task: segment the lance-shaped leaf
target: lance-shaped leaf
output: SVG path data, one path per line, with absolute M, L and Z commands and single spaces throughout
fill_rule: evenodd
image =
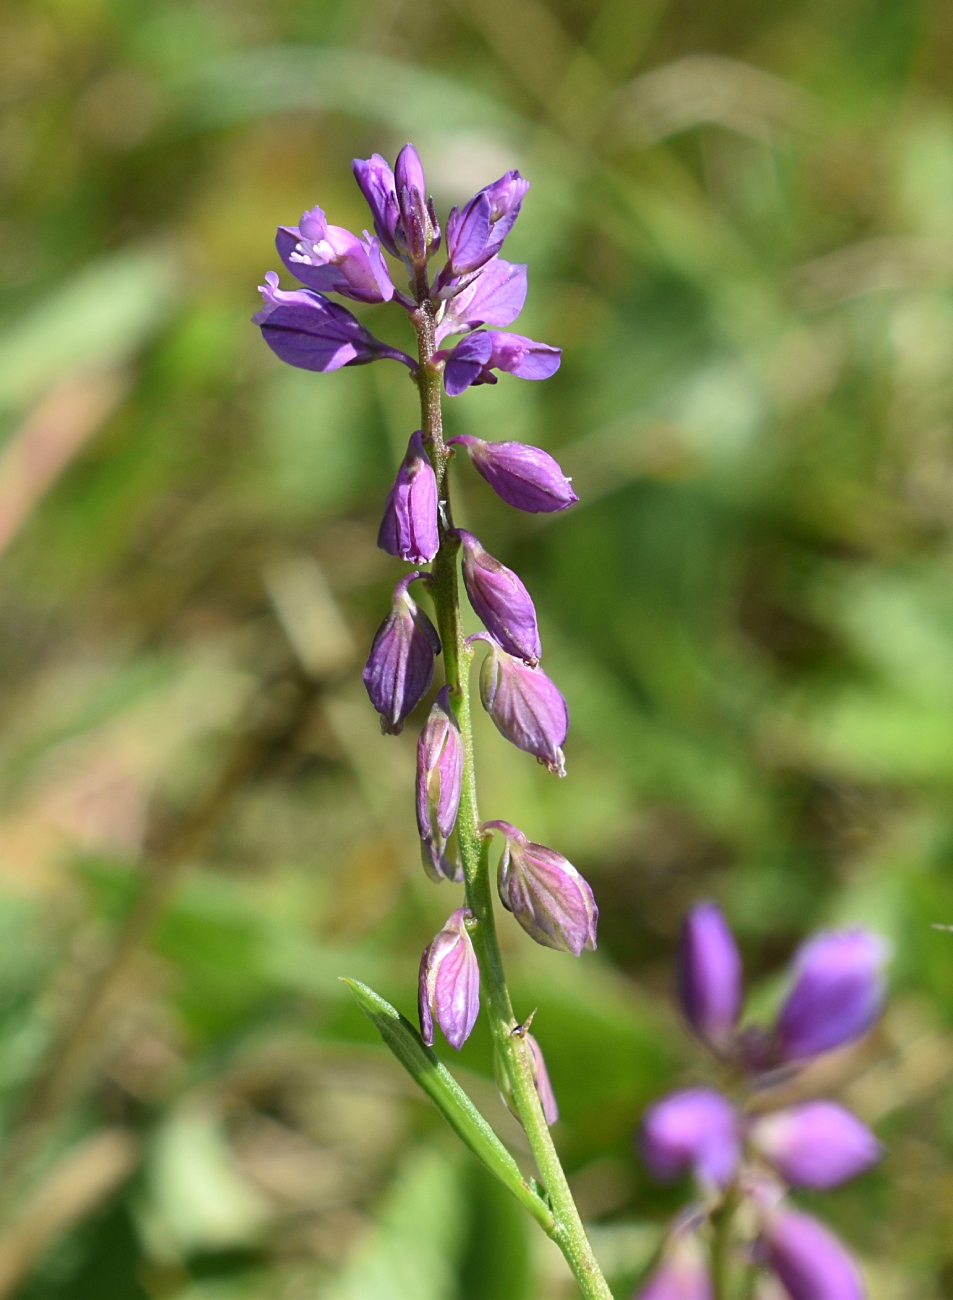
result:
M 369 987 L 358 981 L 344 978 L 344 982 L 361 1008 L 375 1026 L 386 1044 L 409 1073 L 434 1102 L 456 1133 L 489 1170 L 511 1191 L 549 1235 L 554 1232 L 554 1221 L 549 1208 L 524 1180 L 517 1165 L 492 1128 L 408 1020 Z

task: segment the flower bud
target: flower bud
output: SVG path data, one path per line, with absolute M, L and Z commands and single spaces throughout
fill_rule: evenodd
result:
M 578 500 L 569 480 L 563 473 L 557 462 L 542 449 L 517 442 L 489 442 L 471 435 L 459 435 L 448 440 L 448 444 L 461 445 L 466 449 L 474 466 L 502 500 L 513 507 L 529 513 L 545 513 L 564 510 Z
M 522 832 L 506 821 L 490 821 L 482 829 L 497 829 L 506 839 L 498 870 L 498 887 L 501 900 L 528 933 L 541 945 L 579 955 L 584 949 L 595 950 L 598 910 L 590 887 L 566 857 L 540 844 L 530 842 Z
M 768 1214 L 760 1242 L 765 1260 L 778 1277 L 792 1300 L 864 1300 L 865 1290 L 858 1268 L 836 1237 L 811 1216 L 796 1211 L 780 1210 Z
M 381 727 L 384 734 L 399 734 L 405 719 L 428 691 L 433 675 L 435 657 L 441 650 L 439 636 L 431 621 L 408 594 L 408 584 L 426 575 L 413 571 L 399 581 L 394 590 L 391 610 L 376 633 L 363 674 L 363 680 L 371 701 L 381 718 Z
M 533 1063 L 534 1080 L 546 1123 L 550 1126 L 554 1125 L 559 1117 L 558 1105 L 554 1094 L 543 1054 L 538 1042 L 532 1034 L 527 1031 L 524 1035 L 524 1039 L 530 1051 Z
M 651 1106 L 644 1117 L 641 1136 L 642 1155 L 651 1172 L 661 1181 L 673 1181 L 690 1169 L 701 1181 L 723 1188 L 732 1181 L 740 1156 L 739 1126 L 735 1108 L 719 1093 L 709 1088 L 694 1088 L 673 1093 Z
M 702 902 L 691 909 L 683 923 L 677 954 L 677 992 L 685 1016 L 694 1031 L 717 1052 L 724 1053 L 729 1049 L 741 1010 L 743 992 L 741 959 L 731 932 L 719 908 L 712 902 Z
M 455 825 L 460 801 L 464 759 L 464 749 L 459 727 L 450 705 L 448 687 L 444 686 L 439 692 L 419 738 L 417 752 L 417 822 L 422 844 L 422 856 L 425 869 L 433 880 L 457 879 L 457 869 L 446 860 L 445 853 L 446 845 Z
M 414 564 L 430 563 L 439 549 L 438 518 L 438 493 L 436 477 L 423 443 L 422 433 L 418 431 L 411 435 L 406 454 L 388 495 L 378 537 L 378 546 L 389 554 Z
M 869 1129 L 844 1107 L 829 1101 L 816 1101 L 774 1112 L 758 1118 L 752 1124 L 749 1134 L 753 1146 L 772 1163 L 787 1182 L 795 1186 L 823 1189 L 834 1187 L 871 1167 L 881 1157 L 881 1146 Z
M 713 1285 L 702 1246 L 694 1232 L 675 1231 L 667 1244 L 660 1263 L 645 1286 L 638 1294 L 636 1300 L 714 1300 Z
M 503 649 L 534 666 L 542 653 L 534 605 L 525 586 L 517 575 L 488 553 L 473 534 L 461 529 L 456 531 L 463 547 L 462 573 L 470 603 L 492 637 Z
M 473 916 L 467 908 L 461 908 L 453 912 L 446 924 L 423 953 L 420 967 L 418 1005 L 422 1038 L 429 1047 L 434 1042 L 434 1020 L 439 1025 L 449 1043 L 458 1051 L 472 1032 L 479 1010 L 479 969 L 475 952 L 465 923 Z
M 810 939 L 796 954 L 793 965 L 795 980 L 780 1012 L 777 1029 L 779 1044 L 783 1057 L 788 1060 L 807 1058 L 843 1045 L 865 1034 L 880 1015 L 885 993 L 883 967 L 887 956 L 885 943 L 873 933 L 860 929 L 839 931 L 822 931 Z
M 395 241 L 396 230 L 400 217 L 393 171 L 385 159 L 378 154 L 374 154 L 370 159 L 354 159 L 352 165 L 355 178 L 372 212 L 376 232 L 381 242 L 390 253 L 397 256 L 398 250 Z
M 500 732 L 517 747 L 532 754 L 557 776 L 565 776 L 565 765 L 562 747 L 568 731 L 569 715 L 566 703 L 558 689 L 540 667 L 531 667 L 507 653 L 485 634 L 476 634 L 475 639 L 486 640 L 491 648 L 481 668 L 480 689 L 482 702 Z
M 432 204 L 427 202 L 425 175 L 419 155 L 412 144 L 406 144 L 399 154 L 394 168 L 394 179 L 400 219 L 395 232 L 395 242 L 399 253 L 415 266 L 422 266 L 436 249 L 440 241 L 440 229 L 437 223 Z
M 447 225 L 448 262 L 438 279 L 438 285 L 450 282 L 453 277 L 473 271 L 497 254 L 518 215 L 522 200 L 529 188 L 529 183 L 522 178 L 518 171 L 510 171 L 494 183 L 483 188 L 461 209 L 454 208 L 450 214 Z

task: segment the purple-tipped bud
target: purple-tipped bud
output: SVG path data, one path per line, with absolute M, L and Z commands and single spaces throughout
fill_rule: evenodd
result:
M 279 227 L 276 240 L 277 249 L 286 267 L 310 288 L 324 292 L 336 292 L 362 302 L 374 303 L 387 302 L 393 298 L 395 290 L 381 252 L 378 240 L 365 233 L 363 241 L 346 229 L 328 224 L 323 211 L 316 207 L 303 214 L 298 227 Z
M 386 160 L 375 153 L 370 159 L 354 159 L 352 165 L 355 178 L 372 212 L 376 232 L 385 248 L 393 255 L 399 255 L 395 240 L 397 226 L 400 218 L 394 174 Z
M 529 841 L 523 833 L 506 821 L 490 821 L 482 829 L 495 829 L 504 836 L 505 844 L 498 871 L 498 890 L 503 905 L 512 912 L 524 929 L 541 945 L 579 955 L 584 949 L 595 950 L 598 910 L 590 886 L 566 858 L 545 846 Z
M 411 563 L 419 564 L 431 562 L 439 549 L 438 518 L 438 491 L 435 473 L 424 446 L 421 431 L 411 435 L 406 454 L 387 498 L 378 538 L 378 546 L 388 553 Z
M 551 1083 L 543 1054 L 538 1042 L 531 1033 L 526 1032 L 524 1036 L 533 1060 L 534 1081 L 547 1125 L 551 1126 L 555 1124 L 559 1117 L 559 1109 Z
M 447 225 L 448 263 L 438 280 L 442 283 L 449 282 L 453 277 L 473 271 L 497 254 L 518 215 L 522 201 L 530 185 L 514 170 L 482 189 L 460 210 L 455 208 L 451 213 Z
M 434 1042 L 434 1021 L 439 1025 L 449 1043 L 459 1050 L 472 1031 L 479 1012 L 479 969 L 475 952 L 465 923 L 473 916 L 467 908 L 460 908 L 451 915 L 444 927 L 424 951 L 420 967 L 418 1005 L 422 1038 L 429 1047 Z
M 644 1117 L 641 1136 L 641 1149 L 646 1165 L 660 1181 L 673 1181 L 690 1169 L 702 1182 L 724 1188 L 732 1181 L 740 1158 L 739 1126 L 736 1111 L 727 1099 L 712 1089 L 696 1088 L 673 1093 L 651 1106 Z
M 481 668 L 480 689 L 482 702 L 500 732 L 517 747 L 536 756 L 554 775 L 565 776 L 565 762 L 562 748 L 568 731 L 569 719 L 568 707 L 559 690 L 540 667 L 533 668 L 504 651 L 487 635 L 477 633 L 473 639 L 486 640 L 491 648 Z
M 459 727 L 450 705 L 449 688 L 445 685 L 439 692 L 419 738 L 417 752 L 417 822 L 422 844 L 422 856 L 425 869 L 434 880 L 457 879 L 458 871 L 445 857 L 446 844 L 454 828 L 459 807 L 464 760 L 464 749 Z
M 724 1053 L 730 1049 L 741 1010 L 743 993 L 743 977 L 741 961 L 733 936 L 719 908 L 712 902 L 702 902 L 690 910 L 683 923 L 677 955 L 677 991 L 684 1014 L 694 1031 L 717 1052 Z
M 475 468 L 490 485 L 501 499 L 511 506 L 529 513 L 545 513 L 563 510 L 578 501 L 570 480 L 563 473 L 557 462 L 542 449 L 517 442 L 488 442 L 471 435 L 459 435 L 448 440 L 449 444 L 464 446 Z
M 714 1300 L 713 1286 L 704 1251 L 695 1233 L 689 1232 L 675 1232 L 667 1245 L 662 1260 L 643 1289 L 638 1294 L 636 1300 Z
M 770 1113 L 753 1121 L 749 1133 L 750 1141 L 777 1169 L 785 1180 L 794 1186 L 824 1189 L 836 1186 L 862 1173 L 878 1161 L 882 1153 L 881 1145 L 867 1127 L 845 1108 L 831 1101 L 817 1101 Z
M 488 553 L 474 535 L 462 529 L 456 532 L 463 546 L 462 572 L 470 603 L 491 636 L 503 649 L 533 666 L 537 664 L 542 652 L 534 605 L 525 586 L 517 575 Z
M 395 164 L 394 179 L 400 217 L 395 233 L 395 240 L 399 253 L 416 266 L 422 266 L 436 249 L 440 240 L 440 230 L 437 224 L 432 205 L 427 202 L 425 175 L 419 155 L 412 144 L 407 144 L 400 152 Z
M 857 1266 L 837 1238 L 815 1219 L 803 1213 L 780 1209 L 768 1215 L 760 1243 L 765 1260 L 777 1275 L 792 1300 L 864 1300 L 865 1289 Z
M 888 952 L 883 941 L 875 934 L 859 929 L 820 932 L 803 945 L 796 955 L 793 964 L 794 984 L 781 1009 L 777 1029 L 781 1053 L 786 1060 L 804 1059 L 835 1048 L 858 1038 L 869 1030 L 881 1013 L 885 992 L 883 970 Z
M 435 657 L 441 650 L 439 636 L 431 621 L 408 594 L 408 585 L 425 574 L 412 572 L 400 580 L 394 590 L 391 610 L 376 633 L 362 678 L 372 703 L 380 715 L 382 731 L 386 734 L 399 734 L 405 719 L 428 691 L 433 675 Z

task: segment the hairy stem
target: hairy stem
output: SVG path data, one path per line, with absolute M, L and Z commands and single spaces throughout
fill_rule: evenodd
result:
M 465 758 L 457 837 L 465 876 L 466 902 L 476 921 L 471 934 L 481 970 L 481 989 L 497 1053 L 510 1082 L 514 1103 L 527 1136 L 552 1208 L 554 1223 L 551 1235 L 564 1254 L 586 1300 L 613 1300 L 593 1253 L 548 1128 L 537 1093 L 531 1054 L 513 1012 L 496 933 L 489 874 L 488 841 L 482 834 L 477 799 L 469 679 L 472 650 L 465 644 L 461 619 L 457 559 L 459 541 L 454 534 L 448 476 L 449 456 L 443 435 L 440 390 L 440 368 L 431 362 L 436 347 L 434 309 L 423 284 L 417 288 L 419 305 L 411 318 L 416 330 L 420 364 L 417 379 L 420 394 L 422 431 L 437 477 L 440 506 L 440 547 L 434 563 L 431 592 L 443 649 L 445 677 L 462 736 Z

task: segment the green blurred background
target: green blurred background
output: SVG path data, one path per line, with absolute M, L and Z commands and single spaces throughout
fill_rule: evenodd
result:
M 280 367 L 250 322 L 276 228 L 317 202 L 342 226 L 367 224 L 349 160 L 416 141 L 441 211 L 514 165 L 533 182 L 507 255 L 530 264 L 530 296 L 518 329 L 565 348 L 562 371 L 546 385 L 503 380 L 446 403 L 450 430 L 540 443 L 560 458 L 582 500 L 568 515 L 526 518 L 504 508 L 464 463 L 456 471 L 460 519 L 526 579 L 540 610 L 548 666 L 573 711 L 566 781 L 554 780 L 477 719 L 483 810 L 564 851 L 593 883 L 602 911 L 600 952 L 578 961 L 534 947 L 507 917 L 502 932 L 518 1013 L 532 1010 L 564 1114 L 555 1135 L 617 1295 L 629 1295 L 683 1189 L 654 1189 L 633 1154 L 630 1136 L 648 1099 L 706 1070 L 680 1031 L 670 996 L 673 941 L 683 909 L 700 895 L 719 898 L 742 940 L 756 1013 L 769 1013 L 786 958 L 810 927 L 844 920 L 872 924 L 894 943 L 892 1006 L 874 1039 L 828 1063 L 815 1083 L 848 1099 L 890 1145 L 883 1167 L 822 1205 L 863 1259 L 874 1300 L 953 1296 L 953 936 L 930 927 L 953 919 L 953 16 L 947 0 L 670 0 L 8 0 L 0 17 L 0 893 L 0 1295 L 35 1300 L 563 1300 L 576 1294 L 558 1254 L 479 1170 L 376 1040 L 336 977 L 360 976 L 412 1015 L 418 955 L 459 897 L 423 880 L 411 799 L 414 735 L 381 739 L 359 673 L 397 569 L 374 545 L 382 500 L 415 419 L 415 391 L 389 362 L 323 377 Z M 526 1146 L 496 1097 L 483 1025 L 452 1066 L 522 1161 Z M 401 313 L 374 307 L 359 314 L 390 341 L 407 344 Z

